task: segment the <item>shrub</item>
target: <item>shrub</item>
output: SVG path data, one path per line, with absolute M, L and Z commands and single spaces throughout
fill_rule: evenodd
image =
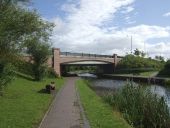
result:
M 32 76 L 33 76 L 33 69 L 32 71 L 33 64 L 32 63 L 21 60 L 18 60 L 17 64 L 15 64 L 16 69 L 18 72 Z
M 165 85 L 170 86 L 170 80 L 165 80 Z
M 164 62 L 159 61 L 147 58 L 145 58 L 138 56 L 131 55 L 127 55 L 118 63 L 117 68 L 116 70 L 121 73 L 138 73 L 148 71 L 153 71 L 162 69 L 164 65 Z
M 14 67 L 11 65 L 13 64 L 0 62 L 0 95 L 2 96 L 3 95 L 4 87 L 7 86 L 10 81 L 14 78 L 14 74 L 13 69 Z
M 148 90 L 143 89 L 141 86 L 136 86 L 131 83 L 128 83 L 124 88 L 115 93 L 111 93 L 107 94 L 104 98 L 107 102 L 114 106 L 114 108 L 119 110 L 122 114 L 123 116 L 128 122 L 130 124 L 136 128 L 169 128 L 170 126 L 169 122 L 170 120 L 170 115 L 168 107 L 164 99 L 164 98 L 152 93 Z
M 45 65 L 33 64 L 33 72 L 35 80 L 38 81 L 42 80 L 46 75 L 47 73 L 47 66 Z
M 34 76 L 35 80 L 39 81 L 43 79 L 45 77 L 46 73 L 48 66 L 47 68 L 47 63 L 50 51 L 50 45 L 48 43 L 44 42 L 43 43 L 39 37 L 35 38 L 34 38 L 27 41 L 27 51 L 28 49 L 27 53 L 31 55 L 33 59 L 33 64 L 32 69 Z
M 47 73 L 48 77 L 53 78 L 58 78 L 59 76 L 58 75 L 53 68 L 48 68 L 48 69 Z
M 170 60 L 168 60 L 165 65 L 163 69 L 160 71 L 158 75 L 161 76 L 170 77 Z

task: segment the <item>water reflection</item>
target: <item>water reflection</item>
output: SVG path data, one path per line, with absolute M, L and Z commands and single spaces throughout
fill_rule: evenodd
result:
M 93 74 L 87 73 L 80 73 L 82 74 L 77 74 L 77 76 L 87 78 L 97 78 L 97 76 Z
M 92 85 L 95 87 L 105 88 L 113 90 L 115 90 L 119 89 L 125 85 L 126 81 L 117 80 L 101 79 L 96 79 L 94 80 L 93 78 L 92 83 Z M 169 108 L 170 108 L 170 88 L 165 87 L 157 85 L 149 85 L 151 86 L 147 86 L 145 87 L 151 90 L 151 92 L 152 92 L 161 96 L 165 97 L 166 100 Z
M 125 82 L 126 81 L 117 80 L 113 80 L 101 79 L 97 79 L 92 81 L 93 82 L 93 86 L 98 87 L 104 87 L 108 89 L 112 89 L 115 90 L 119 89 L 124 86 Z
M 170 88 L 157 85 L 152 85 L 147 87 L 150 88 L 151 91 L 161 96 L 165 97 L 166 100 L 169 108 L 170 108 Z

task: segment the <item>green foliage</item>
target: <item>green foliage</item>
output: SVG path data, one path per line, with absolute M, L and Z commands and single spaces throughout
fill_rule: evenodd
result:
M 22 7 L 17 4 L 19 2 L 26 2 L 30 0 L 1 0 L 0 3 L 0 57 L 3 62 L 7 65 L 6 68 L 1 67 L 1 71 L 9 69 L 5 73 L 1 73 L 0 79 L 6 79 L 6 84 L 10 81 L 9 78 L 11 73 L 10 70 L 11 66 L 7 66 L 17 62 L 20 54 L 26 46 L 25 47 L 25 42 L 30 40 L 36 37 L 37 38 L 47 42 L 53 25 L 48 22 L 42 20 L 38 14 L 34 11 L 31 11 Z M 38 69 L 40 72 L 44 72 L 43 70 L 44 65 Z M 0 83 L 1 84 L 0 86 L 4 86 L 4 84 Z
M 36 12 L 32 12 L 17 6 L 17 5 L 10 4 L 2 8 L 0 8 L 0 49 L 0 56 L 1 58 L 5 58 L 11 61 L 12 60 L 15 58 L 16 58 L 16 56 L 21 50 L 24 46 L 25 41 L 31 37 L 33 36 L 37 36 L 41 35 L 45 30 L 45 33 L 47 33 L 45 28 L 50 27 L 48 26 L 52 25 L 42 20 Z
M 48 44 L 44 42 L 40 42 L 40 40 L 42 41 L 41 39 L 35 38 L 34 39 L 30 39 L 27 43 L 27 50 L 28 54 L 30 54 L 32 56 L 33 60 L 33 64 L 32 69 L 34 76 L 35 80 L 40 81 L 38 80 L 42 80 L 45 76 L 47 72 L 47 62 L 50 52 L 49 48 L 50 48 L 49 44 Z
M 165 85 L 170 86 L 170 80 L 165 80 Z
M 161 61 L 165 62 L 164 61 L 164 57 L 160 56 L 155 56 L 155 59 Z
M 159 72 L 159 76 L 161 76 L 170 77 L 170 60 L 168 60 L 165 64 L 164 68 Z
M 146 53 L 143 51 L 138 50 L 140 49 L 135 49 L 134 51 L 134 55 L 144 57 L 146 56 Z
M 141 53 L 142 52 L 137 49 L 134 50 L 134 55 L 139 56 Z
M 0 95 L 2 96 L 3 95 L 4 87 L 7 86 L 8 83 L 14 78 L 14 74 L 13 69 L 14 67 L 9 63 L 0 62 Z
M 58 78 L 59 76 L 58 75 L 53 68 L 48 68 L 47 72 L 47 76 L 50 78 Z
M 33 64 L 32 63 L 21 60 L 17 60 L 19 61 L 15 64 L 16 70 L 16 71 L 22 73 L 22 74 L 26 74 L 30 76 L 33 76 L 33 69 L 32 71 Z
M 0 3 L 0 5 L 6 5 L 13 4 L 17 4 L 19 2 L 29 2 L 29 0 L 1 0 Z
M 164 63 L 162 62 L 147 58 L 145 58 L 138 56 L 131 55 L 127 55 L 118 63 L 117 70 L 117 71 L 121 71 L 123 74 L 123 72 L 127 73 L 132 72 L 141 72 L 150 71 L 159 70 L 163 67 Z
M 170 126 L 170 113 L 167 105 L 164 99 L 164 98 L 152 93 L 148 90 L 144 90 L 141 86 L 136 86 L 131 83 L 127 83 L 127 84 L 123 89 L 118 91 L 119 92 L 107 94 L 105 97 L 105 100 L 113 106 L 114 106 L 114 108 L 120 111 L 125 119 L 129 122 L 128 123 L 132 125 L 136 128 L 169 128 Z
M 131 128 L 123 118 L 117 113 L 114 111 L 113 113 L 112 107 L 111 107 L 107 104 L 98 96 L 97 96 L 95 92 L 90 89 L 87 85 L 86 81 L 80 80 L 79 79 L 76 83 L 76 85 L 78 89 L 80 96 L 81 101 L 83 106 L 85 110 L 85 114 L 86 114 L 88 119 L 90 123 L 90 127 L 93 128 Z

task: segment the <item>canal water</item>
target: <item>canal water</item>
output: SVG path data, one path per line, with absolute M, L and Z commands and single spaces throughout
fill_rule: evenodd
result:
M 94 86 L 96 88 L 102 88 L 108 90 L 114 90 L 121 89 L 124 85 L 125 87 L 126 81 L 119 80 L 103 79 L 96 79 L 98 78 L 93 75 L 89 74 L 86 73 L 85 76 L 86 78 L 90 78 L 92 82 L 92 86 Z M 151 90 L 152 92 L 164 97 L 167 103 L 169 108 L 170 108 L 170 87 L 166 87 L 159 85 L 149 85 L 145 86 L 146 88 Z M 81 74 L 81 77 L 83 77 L 83 74 Z

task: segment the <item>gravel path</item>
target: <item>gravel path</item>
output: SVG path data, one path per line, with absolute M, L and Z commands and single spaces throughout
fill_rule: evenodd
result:
M 75 81 L 79 78 L 73 77 L 69 78 L 66 78 L 66 82 L 64 87 L 59 92 L 55 98 L 51 106 L 49 111 L 48 112 L 45 116 L 41 123 L 39 128 L 82 128 L 83 126 L 83 120 L 80 113 L 81 113 L 79 105 L 79 99 L 78 101 L 75 85 Z

